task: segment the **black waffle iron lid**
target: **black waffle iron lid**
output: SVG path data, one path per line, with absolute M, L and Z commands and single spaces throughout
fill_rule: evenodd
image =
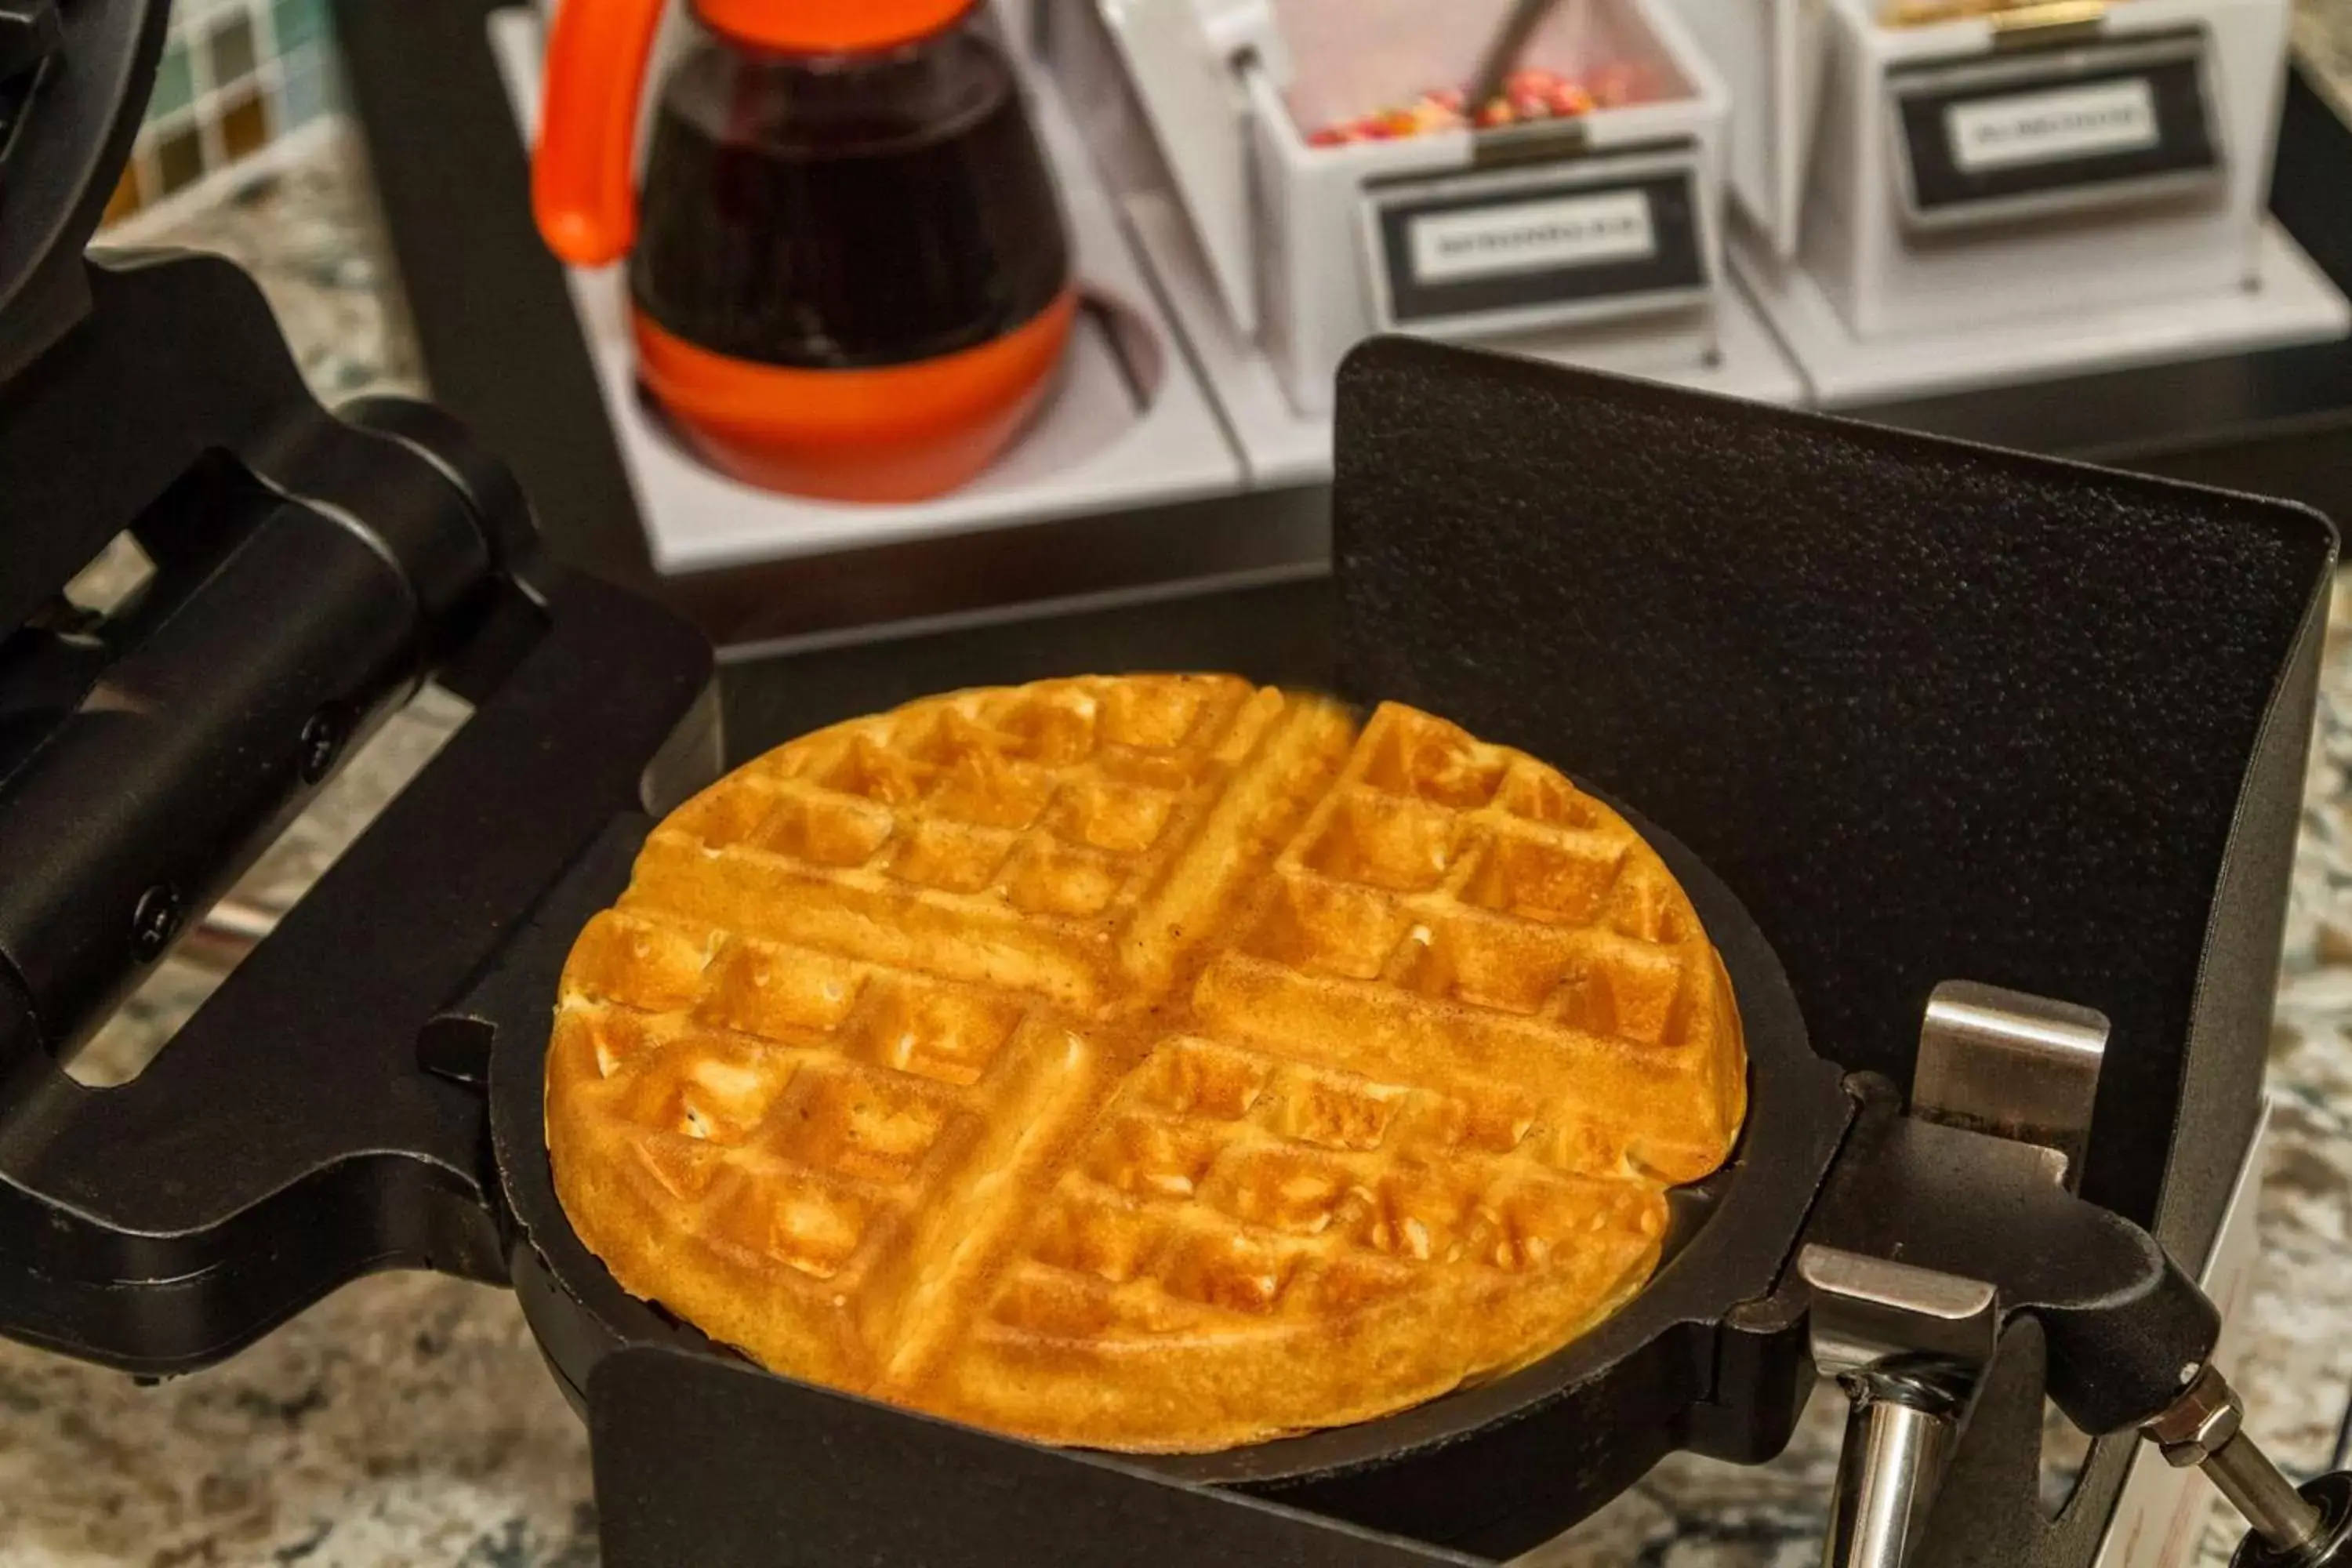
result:
M 0 0 L 0 383 L 5 383 L 80 319 L 89 307 L 80 258 L 126 163 L 152 84 L 168 20 L 168 0 Z
M 2289 504 L 1396 340 L 1360 349 L 1341 374 L 1334 527 L 1349 678 L 1356 688 L 1445 712 L 1475 732 L 1559 759 L 1658 820 L 1728 882 L 1778 950 L 1820 1054 L 1909 1087 L 1924 1003 L 1938 981 L 1967 978 L 2098 1007 L 2114 1024 L 2095 1109 L 2083 1191 L 2179 1246 L 2213 1217 L 2255 1113 L 2336 534 L 2325 519 Z

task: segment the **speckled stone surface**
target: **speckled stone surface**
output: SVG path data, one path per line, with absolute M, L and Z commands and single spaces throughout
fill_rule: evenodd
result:
M 424 388 L 420 360 L 367 172 L 363 144 L 354 132 L 339 122 L 322 126 L 309 153 L 281 174 L 180 220 L 165 230 L 140 234 L 139 242 L 198 248 L 226 254 L 257 278 L 278 312 L 304 374 L 318 395 L 331 405 L 364 392 L 420 393 Z
M 596 1559 L 585 1435 L 541 1368 L 515 1302 L 504 1292 L 429 1278 L 394 1275 L 356 1283 L 224 1367 L 155 1388 L 0 1343 L 0 1568 L 185 1568 L 302 1563 L 310 1568 L 590 1568 Z M 2352 1318 L 2352 635 L 2331 639 L 2272 1056 L 2279 1136 L 2259 1215 L 2263 1260 L 2245 1357 L 2233 1372 L 2274 1455 L 2298 1474 L 2325 1468 L 2348 1390 L 2340 1342 Z M 357 147 L 333 141 L 271 184 L 191 219 L 164 239 L 226 251 L 260 277 L 313 384 L 329 398 L 422 385 Z M 1820 1518 L 1840 1419 L 1835 1400 L 1820 1399 L 1789 1456 L 1754 1471 L 1678 1458 L 1535 1559 L 1549 1568 L 1791 1568 L 1818 1562 Z M 253 901 L 283 903 L 296 895 L 446 735 L 462 710 L 431 692 L 384 730 L 239 891 Z M 207 988 L 202 973 L 177 963 L 161 973 L 93 1054 L 93 1077 L 131 1071 Z M 2352 81 L 2352 0 L 2303 0 L 2302 34 L 2313 58 L 2333 58 Z M 2228 1537 L 2215 1529 L 2207 1561 L 2225 1563 Z

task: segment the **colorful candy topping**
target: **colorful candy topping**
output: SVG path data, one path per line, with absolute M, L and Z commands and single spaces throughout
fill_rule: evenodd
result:
M 1471 126 L 1486 129 L 1574 118 L 1600 109 L 1638 101 L 1643 95 L 1640 67 L 1625 64 L 1602 68 L 1582 80 L 1540 68 L 1523 68 L 1506 77 L 1504 92 L 1470 115 L 1465 113 L 1463 89 L 1427 90 L 1410 104 L 1322 127 L 1308 134 L 1309 144 L 1321 147 L 1399 139 Z

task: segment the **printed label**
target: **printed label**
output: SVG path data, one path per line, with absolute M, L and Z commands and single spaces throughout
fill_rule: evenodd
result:
M 1411 263 L 1414 282 L 1426 286 L 1511 274 L 1537 273 L 1603 263 L 1650 259 L 1656 255 L 1656 240 L 1648 194 L 1635 190 L 1541 199 L 1414 217 L 1411 226 Z
M 2147 151 L 2161 144 L 2154 90 L 2146 78 L 2134 79 L 1954 104 L 1945 110 L 1953 163 L 1964 174 L 2086 157 Z

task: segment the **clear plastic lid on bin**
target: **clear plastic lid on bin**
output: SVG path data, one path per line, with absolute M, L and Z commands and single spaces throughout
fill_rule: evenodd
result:
M 1438 5 L 1424 0 L 1269 0 L 1293 64 L 1285 99 L 1299 134 L 1315 145 L 1334 145 L 1574 118 L 1600 110 L 1686 98 L 1693 91 L 1633 5 L 1622 0 L 1561 0 L 1538 25 L 1496 96 L 1482 105 L 1465 101 L 1489 47 L 1508 16 L 1512 0 L 1456 0 Z

